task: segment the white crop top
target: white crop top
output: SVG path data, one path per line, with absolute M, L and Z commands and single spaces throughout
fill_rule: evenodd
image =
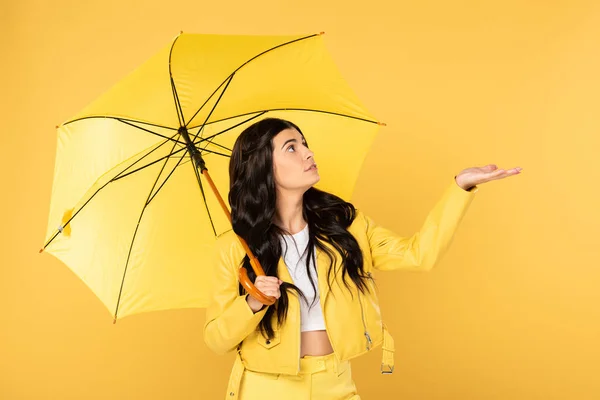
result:
M 308 223 L 303 230 L 293 235 L 283 235 L 281 239 L 282 253 L 284 260 L 293 282 L 302 292 L 306 296 L 307 302 L 300 299 L 301 321 L 301 332 L 307 331 L 326 330 L 321 308 L 316 269 L 314 256 L 310 263 L 310 271 L 311 277 L 316 287 L 316 293 L 311 284 L 306 270 L 307 248 L 309 236 Z M 315 299 L 316 294 L 316 302 L 310 307 Z

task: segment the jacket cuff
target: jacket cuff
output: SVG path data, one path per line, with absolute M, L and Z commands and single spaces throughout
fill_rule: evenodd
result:
M 226 328 L 231 331 L 230 336 L 242 339 L 244 338 L 254 331 L 264 316 L 269 306 L 262 307 L 264 308 L 259 311 L 254 313 L 246 301 L 246 295 L 242 295 L 237 297 L 231 305 L 226 314 L 221 317 L 220 326 Z
M 469 188 L 465 190 L 466 189 L 462 189 L 457 183 L 456 180 L 456 176 L 455 174 L 453 181 L 454 186 L 460 190 L 460 191 L 470 193 L 476 193 L 479 189 L 480 188 L 476 185 Z

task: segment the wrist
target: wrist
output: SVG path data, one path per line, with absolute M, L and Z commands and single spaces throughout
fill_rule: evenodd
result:
M 468 191 L 472 191 L 475 187 L 477 185 L 471 185 L 468 187 L 464 187 L 464 185 L 459 184 L 458 180 L 457 179 L 457 175 L 455 175 L 454 180 L 457 185 L 458 186 L 463 190 Z
M 261 303 L 257 300 L 252 297 L 248 294 L 247 296 L 246 294 L 246 301 L 249 307 L 253 312 L 254 313 L 256 313 L 262 310 L 264 306 L 265 305 Z

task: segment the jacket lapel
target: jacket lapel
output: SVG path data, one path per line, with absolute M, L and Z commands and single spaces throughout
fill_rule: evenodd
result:
M 286 265 L 285 264 L 283 257 L 280 257 L 278 264 L 277 271 L 278 276 L 282 281 L 293 284 L 293 282 Z
M 321 250 L 317 246 L 316 255 L 316 267 L 318 276 L 320 295 L 320 299 L 322 306 L 324 306 L 328 295 L 330 291 L 330 286 L 327 281 L 328 270 L 331 262 L 326 252 Z M 333 287 L 336 281 L 336 274 L 332 272 L 336 271 L 339 266 L 340 259 L 338 257 L 332 266 L 333 267 L 330 279 L 331 287 Z M 330 250 L 333 254 L 337 255 L 335 248 L 328 243 L 323 243 L 326 248 Z

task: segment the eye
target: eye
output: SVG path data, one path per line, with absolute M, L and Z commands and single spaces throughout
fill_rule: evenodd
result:
M 295 152 L 295 150 L 294 145 L 290 145 L 287 149 L 288 153 L 291 149 L 291 152 Z

